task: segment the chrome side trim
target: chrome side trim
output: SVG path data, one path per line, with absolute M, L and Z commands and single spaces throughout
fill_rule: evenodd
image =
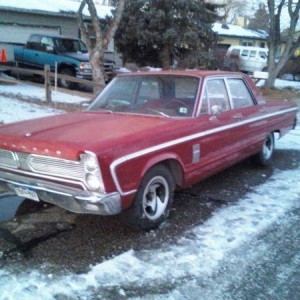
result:
M 167 142 L 154 146 L 126 155 L 117 159 L 111 163 L 110 168 L 111 174 L 116 187 L 119 193 L 123 196 L 132 194 L 136 192 L 136 190 L 128 191 L 129 192 L 124 192 L 121 187 L 116 173 L 116 168 L 123 163 L 141 156 L 148 154 L 176 145 L 192 140 L 210 135 L 224 131 L 230 129 L 242 126 L 251 123 L 262 120 L 279 115 L 299 110 L 297 107 L 283 110 L 274 113 L 270 113 L 265 115 L 238 122 L 228 125 L 208 130 L 171 141 Z

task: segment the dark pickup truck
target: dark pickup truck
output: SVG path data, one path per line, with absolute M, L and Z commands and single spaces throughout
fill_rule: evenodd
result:
M 89 61 L 89 57 L 87 49 L 84 43 L 79 39 L 72 38 L 61 36 L 57 36 L 36 34 L 32 34 L 29 38 L 25 46 L 26 47 L 16 47 L 14 50 L 15 61 L 17 62 L 19 67 L 40 69 L 44 69 L 44 65 L 49 65 L 53 72 L 57 63 L 58 72 L 65 75 L 76 76 L 77 78 L 91 80 L 92 78 L 92 70 Z M 115 64 L 112 60 L 104 60 L 104 67 L 107 81 L 113 76 Z M 60 86 L 67 88 L 72 88 L 75 84 L 66 80 L 60 79 L 59 82 Z

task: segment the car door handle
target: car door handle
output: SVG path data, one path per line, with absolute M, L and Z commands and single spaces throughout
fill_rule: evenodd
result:
M 35 54 L 36 57 L 40 56 L 38 55 L 40 54 Z
M 268 112 L 267 111 L 265 108 L 263 108 L 259 110 L 259 112 L 264 113 Z
M 242 114 L 235 114 L 237 115 L 233 115 L 234 120 L 235 119 L 240 120 L 243 118 Z

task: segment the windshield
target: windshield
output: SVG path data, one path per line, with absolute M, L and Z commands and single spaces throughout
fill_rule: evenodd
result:
M 58 50 L 58 51 L 63 53 L 66 52 L 78 52 L 87 53 L 87 49 L 83 42 L 79 40 L 75 39 L 71 39 L 65 38 L 66 39 L 61 38 L 57 38 L 56 40 L 55 38 L 55 43 Z
M 199 78 L 188 76 L 166 75 L 139 75 L 123 76 L 115 78 L 98 96 L 88 110 L 108 110 L 114 112 L 119 112 L 147 114 L 166 116 L 170 116 L 189 117 L 193 115 L 197 94 L 199 83 Z

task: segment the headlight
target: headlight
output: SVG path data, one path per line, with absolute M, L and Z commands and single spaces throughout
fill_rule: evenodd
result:
M 99 177 L 94 174 L 92 174 L 88 173 L 86 176 L 86 182 L 88 186 L 90 189 L 95 191 L 99 189 L 101 187 L 101 183 L 99 179 Z
M 85 172 L 85 182 L 87 187 L 92 191 L 100 191 L 104 193 L 105 189 L 97 157 L 94 153 L 87 151 L 82 155 L 83 162 L 84 160 Z
M 89 62 L 81 62 L 80 65 L 80 69 L 83 70 L 88 70 L 86 69 L 91 70 L 91 66 Z

